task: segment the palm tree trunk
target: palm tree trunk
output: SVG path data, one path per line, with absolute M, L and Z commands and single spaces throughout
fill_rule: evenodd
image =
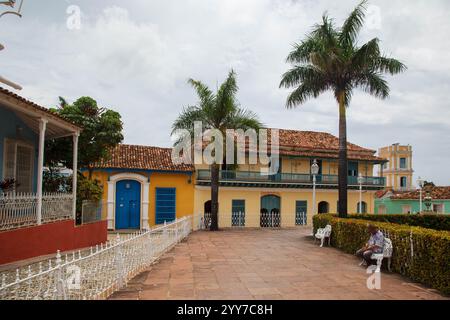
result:
M 347 153 L 347 141 L 346 118 L 346 107 L 344 101 L 345 97 L 345 93 L 341 92 L 338 99 L 339 101 L 339 150 L 338 173 L 338 196 L 339 202 L 338 213 L 339 217 L 347 218 L 347 196 L 348 176 Z
M 212 164 L 211 167 L 211 223 L 210 230 L 212 231 L 216 231 L 219 229 L 218 226 L 218 210 L 219 202 L 218 204 L 219 184 L 219 165 L 217 164 Z

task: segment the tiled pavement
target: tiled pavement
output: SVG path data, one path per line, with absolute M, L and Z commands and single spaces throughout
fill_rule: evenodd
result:
M 310 228 L 276 230 L 266 229 L 236 230 L 225 230 L 217 232 L 200 231 L 192 234 L 184 241 L 163 256 L 159 262 L 130 281 L 127 287 L 112 295 L 110 299 L 291 299 L 446 299 L 435 290 L 427 289 L 420 285 L 412 282 L 399 275 L 381 272 L 381 290 L 369 290 L 366 285 L 367 274 L 365 268 L 358 266 L 359 261 L 356 257 L 328 247 L 321 248 L 308 236 L 311 232 Z

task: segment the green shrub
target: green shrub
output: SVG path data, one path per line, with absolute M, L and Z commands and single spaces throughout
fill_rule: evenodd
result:
M 440 231 L 419 227 L 383 222 L 373 223 L 378 226 L 384 233 L 389 235 L 394 247 L 392 259 L 392 270 L 405 276 L 441 291 L 446 294 L 450 294 L 450 232 L 446 231 Z M 319 227 L 323 227 L 328 224 L 332 225 L 331 245 L 344 251 L 353 254 L 366 243 L 369 237 L 367 230 L 367 224 L 372 221 L 359 219 L 344 219 L 328 215 L 316 215 L 313 218 L 314 233 Z M 413 255 L 411 251 L 411 235 L 413 246 Z
M 433 229 L 438 230 L 443 230 L 450 231 L 450 215 L 426 214 L 361 214 L 352 214 L 347 217 L 354 219 L 359 219 L 375 221 L 401 224 L 405 224 L 411 226 L 416 226 L 420 227 Z
M 78 175 L 77 186 L 77 199 L 76 203 L 77 219 L 77 224 L 81 223 L 82 204 L 84 200 L 94 201 L 98 201 L 102 199 L 103 187 L 100 181 L 95 179 L 91 180 L 82 175 Z

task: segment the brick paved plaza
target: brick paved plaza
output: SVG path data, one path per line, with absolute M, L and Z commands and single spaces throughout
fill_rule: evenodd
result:
M 264 229 L 238 230 L 225 230 L 218 232 L 209 232 L 205 231 L 195 232 L 169 252 L 162 256 L 158 263 L 136 277 L 126 287 L 112 295 L 110 299 L 290 299 L 447 299 L 436 291 L 412 282 L 400 275 L 383 272 L 381 276 L 381 290 L 369 290 L 366 286 L 366 269 L 357 265 L 361 262 L 356 257 L 328 247 L 321 248 L 310 238 L 311 228 L 303 228 L 278 230 Z

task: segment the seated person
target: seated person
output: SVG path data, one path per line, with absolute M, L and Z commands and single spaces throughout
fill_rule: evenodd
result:
M 359 257 L 363 258 L 366 265 L 368 266 L 375 263 L 371 258 L 371 255 L 375 253 L 383 253 L 384 236 L 382 232 L 375 226 L 371 224 L 368 225 L 368 230 L 370 234 L 370 238 L 366 245 L 362 248 L 357 251 L 356 254 Z

